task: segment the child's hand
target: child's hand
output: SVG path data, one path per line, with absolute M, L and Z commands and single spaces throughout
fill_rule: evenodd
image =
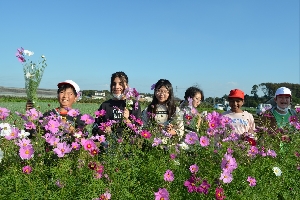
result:
M 128 120 L 130 114 L 128 109 L 126 107 L 123 112 L 123 115 L 126 120 Z
M 106 126 L 104 133 L 106 134 L 110 134 L 112 131 L 110 126 L 108 126 L 107 128 Z
M 173 130 L 173 125 L 171 124 L 169 124 L 165 126 L 165 130 L 172 135 L 176 135 L 177 134 L 175 130 L 174 128 Z

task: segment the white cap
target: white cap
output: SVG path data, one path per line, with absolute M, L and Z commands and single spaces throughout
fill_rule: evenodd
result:
M 78 83 L 77 85 L 74 81 L 70 80 L 65 80 L 65 81 L 58 83 L 57 87 L 58 85 L 58 89 L 62 84 L 69 84 L 74 87 L 74 88 L 77 94 L 78 92 L 79 94 L 80 89 L 78 85 Z
M 291 96 L 291 90 L 289 88 L 283 87 L 281 87 L 277 89 L 275 94 L 275 98 L 277 95 L 287 95 Z

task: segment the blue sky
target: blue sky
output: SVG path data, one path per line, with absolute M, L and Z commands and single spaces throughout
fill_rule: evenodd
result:
M 117 71 L 124 71 L 129 77 L 129 84 L 140 92 L 152 92 L 149 87 L 160 78 L 171 80 L 176 96 L 183 98 L 185 89 L 196 84 L 204 91 L 205 97 L 221 97 L 232 89 L 237 88 L 244 90 L 249 95 L 253 85 L 268 82 L 278 83 L 283 82 L 300 83 L 299 58 L 299 0 L 284 1 L 280 0 L 247 0 L 214 0 L 210 1 L 202 0 L 177 1 L 157 0 L 140 0 L 104 1 L 98 0 L 76 1 L 64 0 L 32 1 L 19 1 L 1 0 L 0 5 L 0 23 L 1 27 L 0 38 L 0 86 L 19 87 L 24 87 L 24 78 L 22 64 L 17 61 L 15 54 L 17 48 L 21 47 L 35 52 L 31 59 L 36 62 L 39 56 L 43 54 L 47 57 L 47 65 L 39 88 L 55 89 L 58 82 L 68 79 L 74 80 L 83 89 L 93 89 L 98 90 L 109 89 L 109 85 L 111 74 Z

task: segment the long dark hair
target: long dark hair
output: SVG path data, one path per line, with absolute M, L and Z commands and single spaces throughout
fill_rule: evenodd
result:
M 118 72 L 116 72 L 112 74 L 111 78 L 110 89 L 111 94 L 112 92 L 112 88 L 114 81 L 114 80 L 116 77 L 120 78 L 121 82 L 121 84 L 123 87 L 124 90 L 125 88 L 125 83 L 128 84 L 129 80 L 128 81 L 128 77 L 124 72 L 120 71 Z
M 174 115 L 176 111 L 176 107 L 174 97 L 173 89 L 172 85 L 169 80 L 164 79 L 160 79 L 155 85 L 154 91 L 153 98 L 152 102 L 148 105 L 147 111 L 152 113 L 156 114 L 157 103 L 158 104 L 160 103 L 156 97 L 156 92 L 163 86 L 165 86 L 169 93 L 169 96 L 165 104 L 166 104 L 168 116 L 168 120 L 171 120 L 172 116 Z

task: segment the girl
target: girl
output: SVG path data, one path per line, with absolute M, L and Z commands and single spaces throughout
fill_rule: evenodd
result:
M 165 129 L 168 133 L 172 135 L 176 135 L 181 138 L 184 132 L 184 128 L 182 118 L 179 107 L 176 106 L 175 103 L 172 84 L 168 80 L 164 79 L 160 79 L 155 85 L 153 99 L 149 106 L 143 111 L 142 118 L 143 122 L 146 126 L 150 121 L 150 119 L 158 123 L 159 129 Z
M 198 113 L 197 108 L 204 99 L 204 95 L 202 90 L 197 87 L 193 86 L 188 88 L 185 92 L 184 100 L 181 102 L 180 106 L 181 112 L 182 112 L 184 116 L 185 126 L 184 125 L 186 133 L 187 132 L 191 131 L 195 132 L 199 129 L 201 121 L 201 115 L 202 114 Z
M 110 99 L 102 103 L 97 111 L 104 110 L 106 115 L 96 118 L 93 127 L 93 135 L 100 134 L 107 134 L 112 132 L 111 127 L 112 126 L 108 126 L 104 132 L 99 129 L 100 123 L 106 122 L 110 120 L 115 120 L 116 122 L 120 122 L 125 121 L 125 123 L 131 123 L 129 117 L 131 114 L 140 119 L 141 111 L 139 103 L 137 107 L 130 110 L 126 109 L 126 101 L 124 93 L 125 89 L 128 88 L 128 76 L 123 72 L 121 71 L 119 72 L 112 73 L 110 87 L 110 91 L 113 97 Z M 118 123 L 115 129 L 116 134 L 120 136 L 125 126 Z M 132 104 L 135 105 L 135 102 Z

